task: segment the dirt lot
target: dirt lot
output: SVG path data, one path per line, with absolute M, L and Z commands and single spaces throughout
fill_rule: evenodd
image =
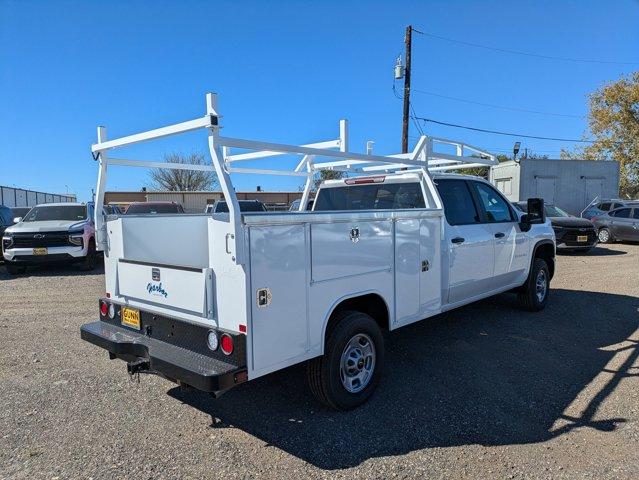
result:
M 581 256 L 560 256 L 549 305 L 540 315 L 518 311 L 514 296 L 506 294 L 394 332 L 387 339 L 387 365 L 380 387 L 370 402 L 352 413 L 336 413 L 319 406 L 306 390 L 303 367 L 295 367 L 240 386 L 217 401 L 196 392 L 185 392 L 160 378 L 144 376 L 139 384 L 130 382 L 123 361 L 109 361 L 105 352 L 79 339 L 79 325 L 96 317 L 98 296 L 104 291 L 101 271 L 86 275 L 72 269 L 32 270 L 25 276 L 10 278 L 0 266 L 0 477 L 5 478 L 313 478 L 317 477 L 396 478 L 428 477 L 433 478 L 638 478 L 639 461 L 639 245 L 616 245 Z

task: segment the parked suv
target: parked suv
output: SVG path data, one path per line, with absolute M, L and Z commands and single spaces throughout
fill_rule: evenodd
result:
M 600 216 L 604 215 L 610 211 L 614 210 L 623 206 L 629 206 L 633 204 L 639 205 L 639 200 L 635 200 L 603 199 L 592 203 L 581 212 L 581 218 L 591 219 L 596 216 Z
M 595 225 L 590 220 L 573 216 L 556 206 L 551 204 L 545 204 L 545 208 L 546 216 L 551 222 L 552 227 L 555 233 L 557 250 L 566 250 L 587 252 L 597 245 L 598 240 Z M 526 213 L 526 202 L 516 202 L 515 205 L 519 211 Z
M 32 208 L 25 217 L 12 226 L 6 229 L 2 236 L 3 256 L 10 274 L 24 273 L 26 266 L 55 262 L 63 262 L 80 263 L 82 270 L 91 270 L 95 267 L 96 257 L 94 221 L 94 203 L 54 203 L 38 205 Z
M 619 208 L 599 216 L 594 217 L 592 220 L 598 232 L 598 238 L 601 243 L 609 243 L 613 241 L 639 241 L 639 202 L 633 205 Z

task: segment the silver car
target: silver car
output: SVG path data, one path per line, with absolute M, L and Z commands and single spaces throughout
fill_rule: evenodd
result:
M 614 241 L 639 241 L 639 204 L 633 204 L 631 205 L 618 208 L 602 215 L 596 216 L 591 219 L 597 229 L 600 243 L 608 243 Z

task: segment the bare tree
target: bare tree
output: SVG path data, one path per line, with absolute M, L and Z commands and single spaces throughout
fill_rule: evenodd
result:
M 346 172 L 337 170 L 321 170 L 318 172 L 316 172 L 314 180 L 314 190 L 316 190 L 323 181 L 328 180 L 341 179 L 347 176 Z
M 216 174 L 212 171 L 182 170 L 172 169 L 155 169 L 150 172 L 150 176 L 155 188 L 159 190 L 176 191 L 190 191 L 211 190 L 220 185 Z M 165 155 L 164 160 L 168 163 L 173 163 L 189 165 L 209 165 L 205 160 L 204 155 L 197 153 L 186 155 L 174 153 Z

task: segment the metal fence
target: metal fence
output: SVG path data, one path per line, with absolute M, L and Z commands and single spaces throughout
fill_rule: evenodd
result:
M 0 186 L 0 204 L 9 207 L 30 207 L 44 203 L 50 203 L 73 202 L 77 201 L 75 195 L 54 194 L 4 186 Z

